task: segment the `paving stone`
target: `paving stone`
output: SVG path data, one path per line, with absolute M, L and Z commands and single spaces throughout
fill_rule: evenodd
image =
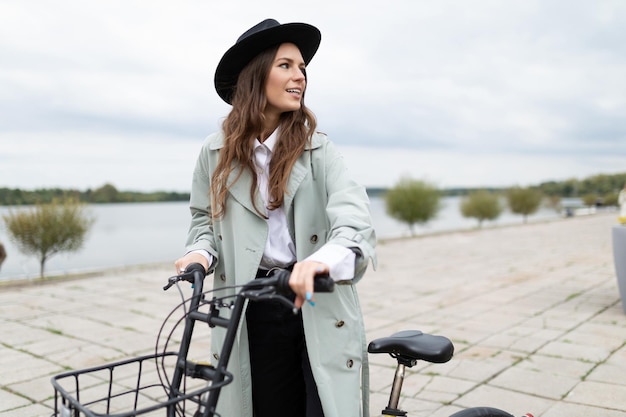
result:
M 542 416 L 545 411 L 557 401 L 521 393 L 513 390 L 503 389 L 486 384 L 478 387 L 474 390 L 457 400 L 453 404 L 463 408 L 478 407 L 476 406 L 492 407 L 504 410 L 516 416 L 522 415 L 529 412 L 536 416 Z M 524 381 L 519 381 L 520 385 L 524 384 Z
M 39 358 L 20 352 L 12 352 L 10 355 L 15 359 L 15 363 L 3 365 L 3 370 L 1 378 L 1 385 L 10 388 L 13 384 L 29 380 L 40 377 L 49 375 L 54 372 L 59 372 L 63 369 L 58 365 L 51 362 L 46 358 L 45 359 Z M 10 369 L 10 371 L 4 371 L 6 369 Z
M 611 356 L 606 362 L 599 365 L 587 376 L 586 380 L 600 382 L 607 381 L 626 386 L 626 358 L 625 349 L 621 349 L 618 353 Z
M 26 398 L 0 388 L 0 402 L 2 410 L 11 410 L 31 404 L 32 402 Z
M 53 409 L 40 404 L 29 404 L 29 405 L 4 411 L 0 411 L 0 417 L 48 417 L 53 413 Z M 5 403 L 0 402 L 4 409 Z
M 554 417 L 573 416 L 596 417 L 624 417 L 624 411 L 612 410 L 602 407 L 595 407 L 569 403 L 565 402 L 560 402 L 554 404 L 551 408 L 541 415 L 541 417 Z
M 606 382 L 584 381 L 577 386 L 566 398 L 567 402 L 575 403 L 607 408 L 615 410 L 626 410 L 626 386 Z
M 24 396 L 35 402 L 42 402 L 53 397 L 54 393 L 50 380 L 51 375 L 64 371 L 60 369 L 57 369 L 48 375 L 35 377 L 22 382 L 11 384 L 10 389 L 16 393 Z
M 497 358 L 480 358 L 479 360 L 469 359 L 456 359 L 444 365 L 440 365 L 441 373 L 452 378 L 482 383 L 491 379 L 498 374 L 511 365 L 510 361 L 495 359 Z
M 517 368 L 524 369 L 543 374 L 562 376 L 577 379 L 580 381 L 597 365 L 586 361 L 575 360 L 562 358 L 557 358 L 539 355 L 532 355 L 516 365 Z
M 577 344 L 570 342 L 565 339 L 565 341 L 557 341 L 549 343 L 540 349 L 537 353 L 543 355 L 566 358 L 591 362 L 596 363 L 606 360 L 610 356 L 611 350 L 603 346 L 588 346 Z
M 489 384 L 501 388 L 518 391 L 529 394 L 550 398 L 556 400 L 563 398 L 566 394 L 580 382 L 580 378 L 570 377 L 560 375 L 543 371 L 529 370 L 518 367 L 514 367 L 506 370 L 489 382 Z

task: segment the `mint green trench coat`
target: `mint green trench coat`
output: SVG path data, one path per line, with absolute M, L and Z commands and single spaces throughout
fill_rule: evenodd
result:
M 363 275 L 370 260 L 375 268 L 376 262 L 375 248 L 376 239 L 369 211 L 369 202 L 365 189 L 350 178 L 343 160 L 333 144 L 324 134 L 316 133 L 307 148 L 294 165 L 288 183 L 284 203 L 290 233 L 295 243 L 298 260 L 302 260 L 327 243 L 333 243 L 357 250 L 354 279 L 335 285 L 334 293 L 315 295 L 316 306 L 305 304 L 302 311 L 308 354 L 324 412 L 326 417 L 355 417 L 369 414 L 369 378 L 364 325 L 355 284 Z M 217 164 L 220 150 L 223 146 L 223 133 L 219 132 L 208 137 L 203 145 L 194 171 L 190 205 L 192 217 L 186 250 L 205 249 L 216 258 L 209 271 L 214 273 L 213 288 L 243 284 L 254 278 L 266 244 L 268 229 L 266 220 L 256 212 L 250 197 L 251 173 L 245 172 L 231 188 L 227 199 L 225 217 L 210 222 L 210 200 L 208 195 L 211 175 Z M 252 404 L 246 323 L 243 319 L 228 367 L 235 380 L 223 390 L 218 405 L 218 412 L 225 417 L 252 417 Z M 212 335 L 212 356 L 217 359 L 225 330 L 214 328 Z M 264 207 L 257 192 L 257 207 Z

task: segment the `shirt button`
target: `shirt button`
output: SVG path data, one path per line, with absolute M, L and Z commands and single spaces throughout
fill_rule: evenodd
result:
M 219 360 L 219 355 L 218 353 L 214 353 L 213 356 L 216 360 Z
M 354 364 L 353 360 L 351 359 L 350 359 L 346 362 L 346 366 L 349 368 L 352 368 Z
M 318 240 L 318 236 L 316 235 L 312 235 L 310 239 L 310 242 L 315 244 Z
M 220 234 L 219 236 L 218 234 L 218 238 L 221 242 L 222 240 L 222 235 Z
M 220 274 L 220 279 L 223 283 L 224 282 L 226 281 L 225 274 Z
M 342 320 L 340 320 L 335 323 L 335 327 L 340 328 L 344 326 L 345 322 Z

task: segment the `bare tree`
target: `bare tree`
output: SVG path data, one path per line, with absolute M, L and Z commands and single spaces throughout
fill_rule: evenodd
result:
M 68 199 L 63 201 L 54 200 L 50 203 L 44 204 L 38 204 L 28 209 L 21 209 L 3 216 L 10 237 L 19 249 L 26 254 L 37 255 L 40 266 L 40 277 L 44 279 L 45 262 L 56 253 L 76 251 L 81 248 L 88 232 L 94 220 L 86 212 L 85 206 L 74 199 Z

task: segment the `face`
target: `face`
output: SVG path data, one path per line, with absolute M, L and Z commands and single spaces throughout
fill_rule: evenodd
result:
M 305 70 L 305 64 L 301 54 L 297 46 L 291 43 L 285 43 L 280 46 L 273 61 L 268 77 L 265 88 L 265 92 L 267 99 L 267 104 L 264 112 L 267 118 L 274 118 L 285 112 L 295 111 L 300 109 L 302 97 L 306 87 Z

